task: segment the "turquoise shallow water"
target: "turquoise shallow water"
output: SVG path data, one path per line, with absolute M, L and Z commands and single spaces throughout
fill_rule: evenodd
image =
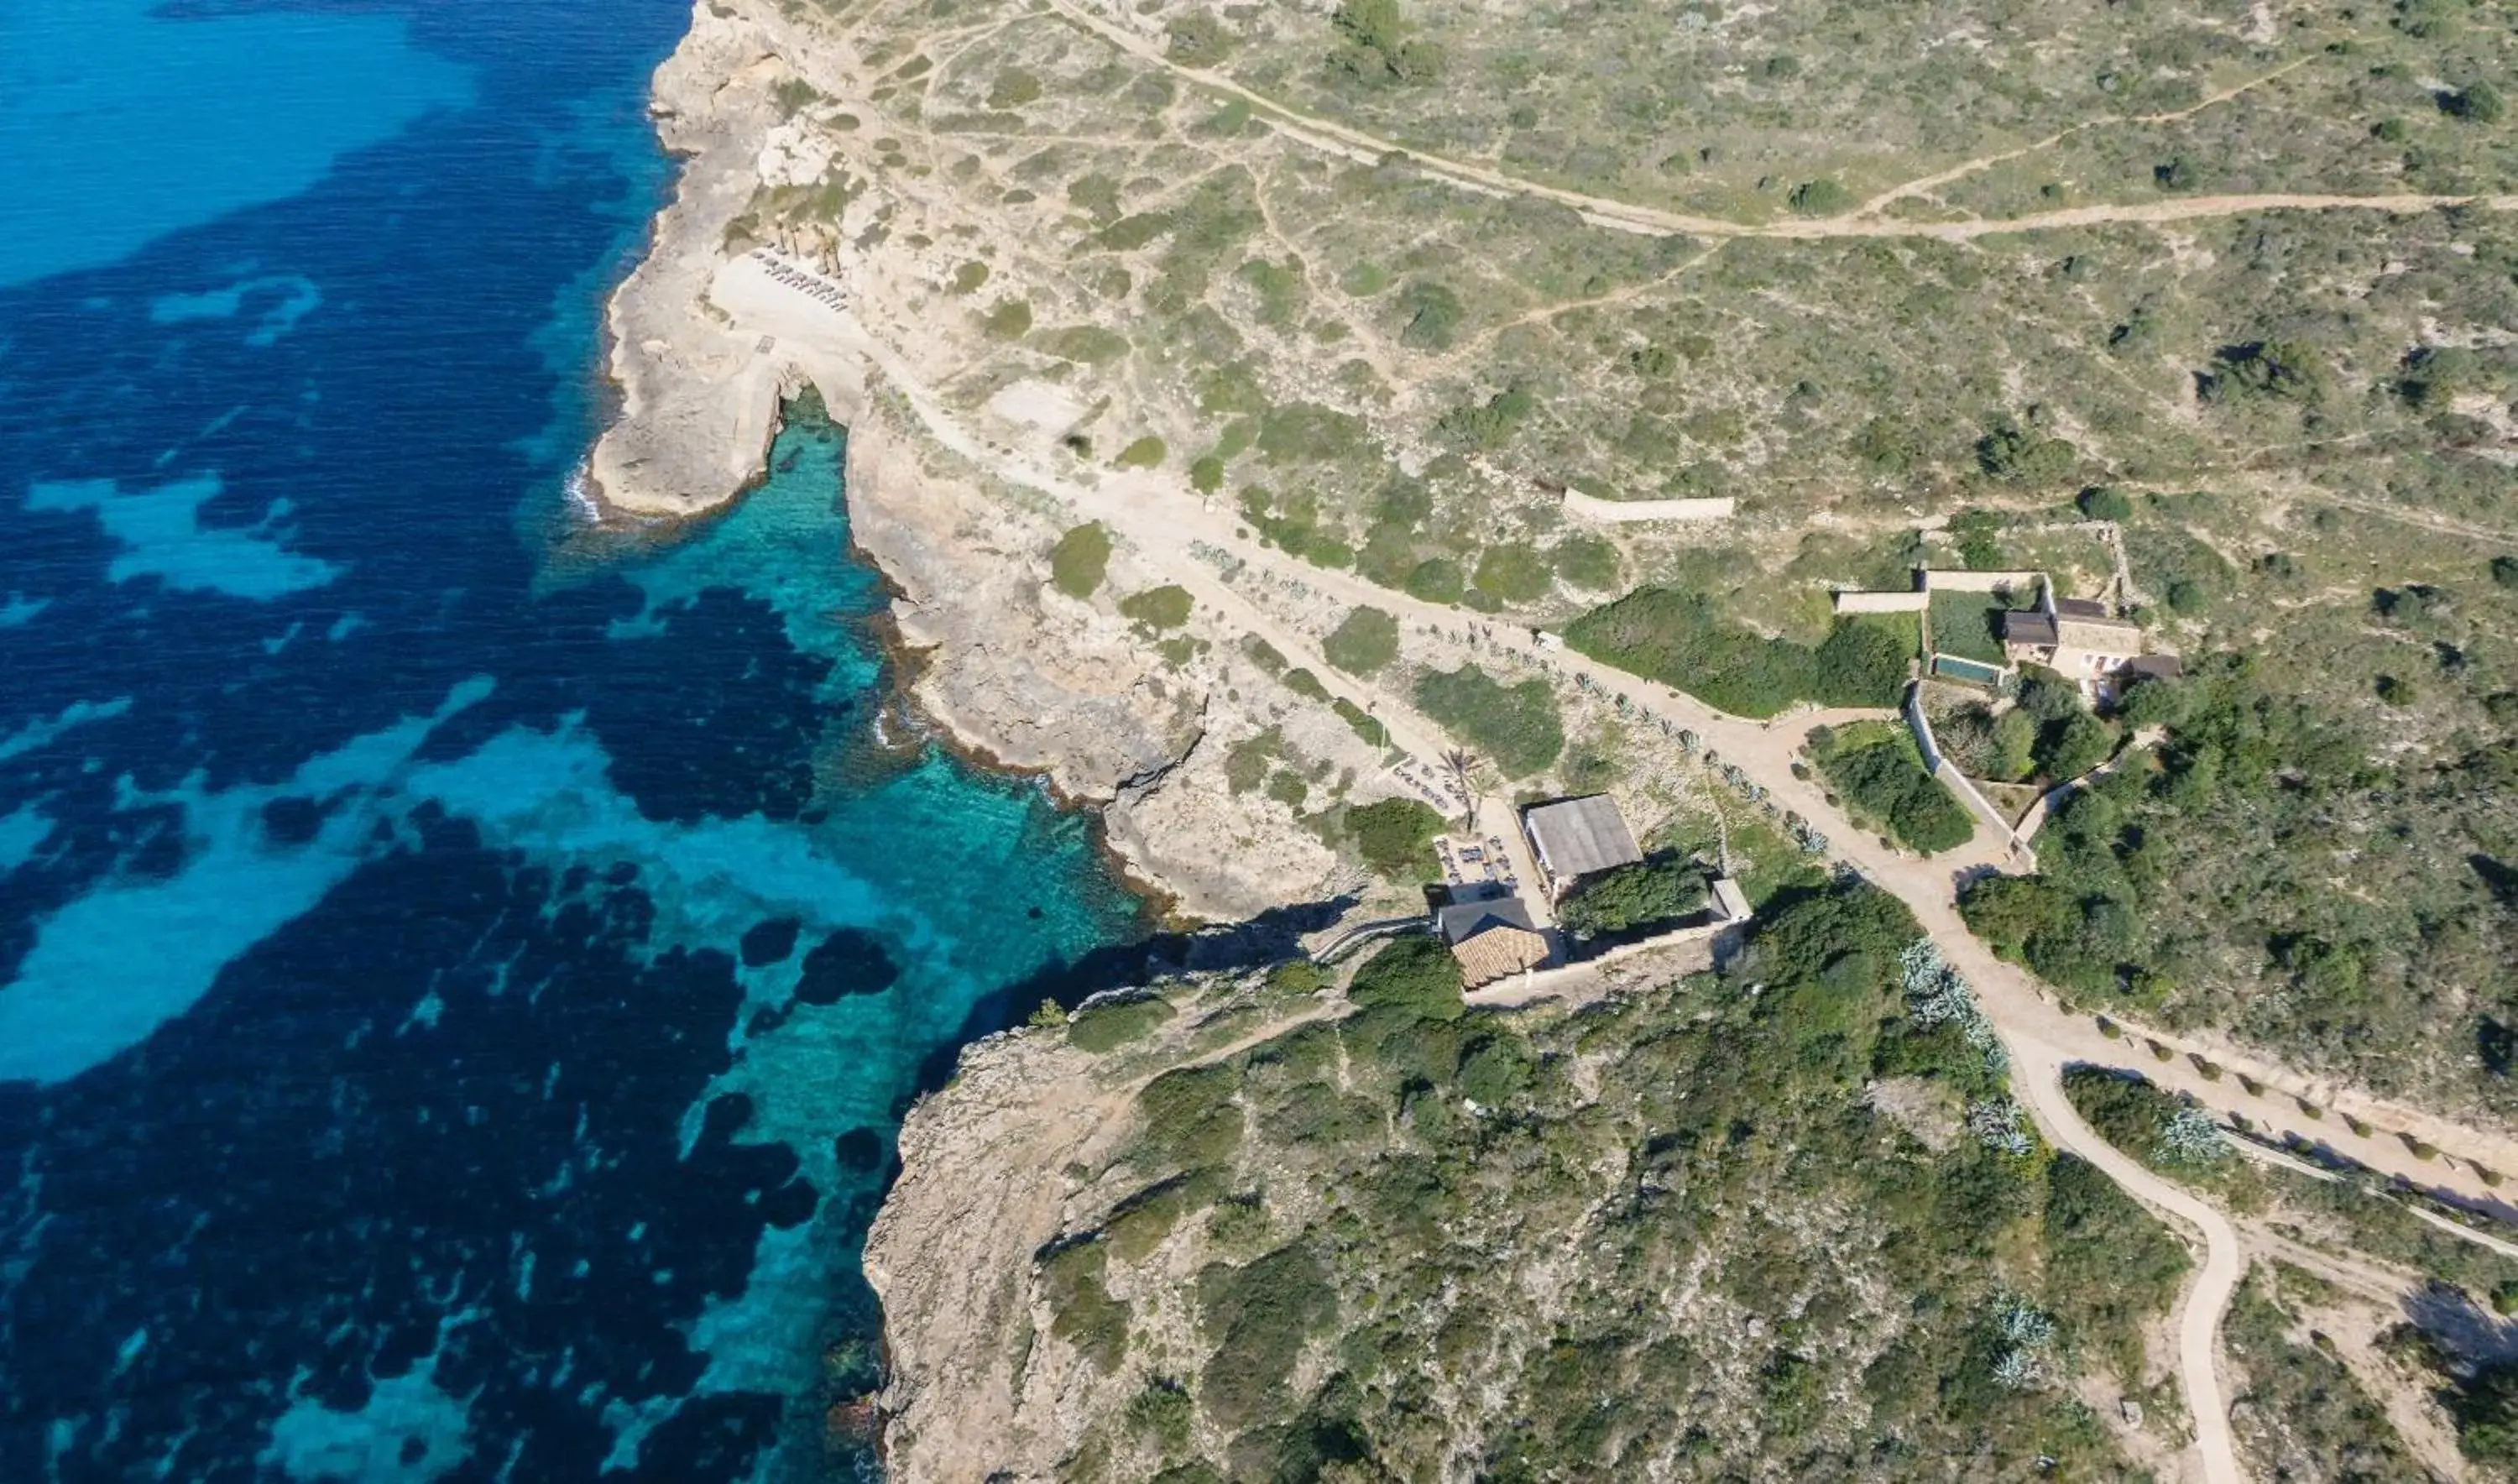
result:
M 591 532 L 564 496 L 592 429 L 597 313 L 668 183 L 643 113 L 644 82 L 685 19 L 666 0 L 304 4 L 30 0 L 0 15 L 0 128 L 33 230 L 0 245 L 0 1479 L 391 1480 L 825 1477 L 821 1407 L 868 1378 L 874 1311 L 854 1265 L 906 1100 L 967 1041 L 1141 930 L 1139 902 L 1107 871 L 1089 820 L 1058 811 L 1033 784 L 978 774 L 883 721 L 878 578 L 848 558 L 840 431 L 803 417 L 777 441 L 768 483 L 731 514 L 679 531 Z

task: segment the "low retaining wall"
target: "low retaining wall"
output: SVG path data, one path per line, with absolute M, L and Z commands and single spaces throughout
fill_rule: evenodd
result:
M 1921 612 L 1929 608 L 1930 596 L 1929 592 L 1838 591 L 1831 594 L 1834 612 L 1839 615 Z
M 2009 820 L 2005 819 L 1970 779 L 1941 754 L 1922 706 L 1922 685 L 1910 685 L 1903 714 L 1929 770 L 1934 778 L 1952 791 L 1981 820 L 2009 841 L 2012 851 L 2029 855 L 2027 843 Z
M 1926 569 L 1924 582 L 1927 591 L 1934 589 L 1986 593 L 2002 589 L 2018 589 L 2043 581 L 2043 574 L 2035 571 L 1994 572 Z
M 1662 521 L 1704 521 L 1729 518 L 1735 513 L 1736 500 L 1729 497 L 1628 502 L 1604 500 L 1569 489 L 1561 496 L 1566 513 L 1590 522 L 1615 524 Z

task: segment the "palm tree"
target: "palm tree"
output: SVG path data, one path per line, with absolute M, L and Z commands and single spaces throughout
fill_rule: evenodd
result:
M 1463 831 L 1474 835 L 1478 828 L 1478 793 L 1471 780 L 1471 774 L 1477 764 L 1477 758 L 1464 750 L 1454 748 L 1444 753 L 1443 760 L 1456 785 L 1457 796 L 1464 801 Z

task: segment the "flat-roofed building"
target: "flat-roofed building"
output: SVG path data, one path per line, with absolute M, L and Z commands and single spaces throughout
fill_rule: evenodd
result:
M 1561 899 L 1580 877 L 1642 860 L 1643 856 L 1615 803 L 1605 795 L 1591 795 L 1531 807 L 1523 811 L 1523 824 L 1551 899 Z

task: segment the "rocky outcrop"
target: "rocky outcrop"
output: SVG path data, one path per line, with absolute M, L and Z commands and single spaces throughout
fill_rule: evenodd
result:
M 763 31 L 740 11 L 698 4 L 689 32 L 655 76 L 651 108 L 662 142 L 680 161 L 675 197 L 654 224 L 649 251 L 608 306 L 609 370 L 622 401 L 617 418 L 597 441 L 587 467 L 592 486 L 607 503 L 645 515 L 682 515 L 717 505 L 759 478 L 781 398 L 802 386 L 801 377 L 707 308 L 708 287 L 720 262 L 728 228 L 747 208 L 760 182 L 754 165 L 760 138 L 777 118 L 768 89 L 784 70 Z
M 1023 1393 L 1055 1379 L 1031 1366 L 1033 1249 L 1061 1230 L 1068 1192 L 1064 1171 L 1108 1131 L 1112 1115 L 1089 1081 L 1091 1058 L 1052 1035 L 998 1036 L 965 1049 L 954 1086 L 914 1109 L 899 1135 L 902 1171 L 869 1237 L 862 1266 L 886 1307 L 891 1381 L 884 1397 L 889 1476 L 897 1484 L 1046 1479 L 1066 1444 L 1038 1425 L 1045 1411 Z M 982 1182 L 967 1178 L 979 1167 L 991 1172 Z

